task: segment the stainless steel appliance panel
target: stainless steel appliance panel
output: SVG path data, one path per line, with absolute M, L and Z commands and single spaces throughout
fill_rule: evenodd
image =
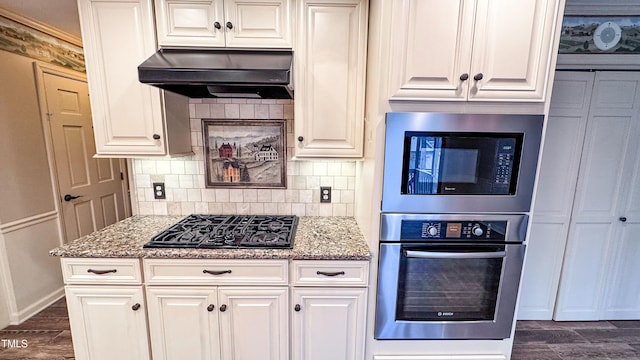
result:
M 457 114 L 406 112 L 387 113 L 386 124 L 385 157 L 383 185 L 382 212 L 413 213 L 477 213 L 510 212 L 521 213 L 530 211 L 531 200 L 534 184 L 543 125 L 543 115 L 521 115 Z M 522 140 L 517 172 L 515 178 L 517 183 L 514 193 L 505 194 L 439 194 L 421 195 L 402 193 L 403 181 L 403 168 L 406 156 L 404 144 L 405 134 L 410 132 L 437 132 L 446 133 L 455 138 L 455 133 L 480 135 L 485 134 L 519 134 Z M 488 163 L 481 164 L 479 168 L 483 169 Z M 442 169 L 444 176 L 447 169 Z M 460 152 L 461 156 L 466 152 Z

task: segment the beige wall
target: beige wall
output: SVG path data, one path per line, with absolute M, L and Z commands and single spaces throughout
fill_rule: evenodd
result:
M 17 323 L 29 317 L 49 303 L 62 295 L 62 278 L 58 259 L 49 256 L 48 251 L 60 244 L 56 209 L 38 100 L 32 59 L 0 50 L 0 126 L 0 202 L 0 282 L 3 293 L 0 300 L 0 325 L 5 325 L 7 314 L 11 323 Z
M 55 209 L 44 137 L 37 97 L 32 59 L 4 51 L 0 51 L 0 99 L 0 170 L 0 223 L 7 223 L 51 211 Z
M 291 160 L 295 143 L 293 133 L 293 104 L 292 100 L 202 99 L 190 99 L 190 108 L 192 143 L 194 156 L 169 159 L 142 159 L 134 160 L 134 172 L 135 192 L 132 196 L 132 207 L 137 208 L 138 214 L 149 215 L 186 215 L 194 213 L 271 215 L 278 214 L 284 215 L 291 214 L 302 216 L 354 216 L 356 162 L 352 160 L 324 160 L 302 161 Z M 256 119 L 286 119 L 287 135 L 287 189 L 205 189 L 202 124 L 201 120 L 205 118 Z M 152 182 L 164 182 L 166 189 L 166 200 L 153 200 Z M 332 186 L 332 203 L 320 203 L 320 186 Z

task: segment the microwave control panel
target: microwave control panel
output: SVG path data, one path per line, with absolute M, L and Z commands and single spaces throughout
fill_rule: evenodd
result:
M 465 221 L 443 221 L 437 220 L 433 221 L 413 220 L 402 220 L 400 240 L 441 240 L 445 241 L 454 240 L 473 240 L 496 241 L 505 241 L 507 221 L 475 221 L 471 220 Z
M 496 144 L 495 167 L 494 181 L 492 188 L 492 193 L 504 194 L 509 192 L 513 169 L 516 145 L 516 140 L 513 138 L 505 138 L 503 139 L 499 139 Z

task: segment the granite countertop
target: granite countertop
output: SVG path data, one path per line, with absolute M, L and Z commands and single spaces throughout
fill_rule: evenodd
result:
M 155 235 L 182 219 L 185 216 L 133 216 L 50 251 L 49 255 L 64 257 L 107 257 L 130 258 L 187 258 L 201 259 L 205 258 L 218 259 L 278 259 L 309 260 L 369 260 L 371 256 L 369 248 L 354 218 L 350 217 L 300 217 L 292 249 L 187 249 L 143 248 L 143 245 Z

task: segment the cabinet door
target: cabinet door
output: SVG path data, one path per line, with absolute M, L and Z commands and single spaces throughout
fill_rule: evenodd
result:
M 294 75 L 295 79 L 295 137 L 299 140 L 296 147 L 296 157 L 361 157 L 363 149 L 364 99 L 367 17 L 367 1 L 355 0 L 304 0 L 299 3 Z
M 390 99 L 445 100 L 466 100 L 470 79 L 463 80 L 468 74 L 471 61 L 473 21 L 475 6 L 475 0 L 450 1 L 446 0 L 412 0 L 408 1 L 396 1 L 393 10 L 391 28 L 394 34 L 390 56 L 391 66 Z
M 231 47 L 267 47 L 286 48 L 292 46 L 292 21 L 293 17 L 292 0 L 225 0 L 225 22 L 231 23 L 232 29 L 227 28 L 226 37 L 226 46 Z
M 639 293 L 640 285 L 637 281 L 637 259 L 632 261 L 628 258 L 638 248 L 630 241 L 628 232 L 635 227 L 632 221 L 623 224 L 618 218 L 626 216 L 624 212 L 629 199 L 640 190 L 624 185 L 632 178 L 635 183 L 637 142 L 640 137 L 640 75 L 632 73 L 601 73 L 596 76 L 585 138 L 571 222 L 554 319 L 559 320 L 600 320 L 607 306 L 621 307 L 616 301 L 626 301 Z M 615 289 L 611 284 L 621 285 L 630 289 Z M 613 299 L 617 291 L 624 299 Z
M 552 70 L 550 66 L 557 50 L 554 46 L 556 25 L 560 11 L 558 10 L 559 0 L 523 0 L 519 1 L 501 0 L 477 0 L 477 5 L 470 76 L 469 100 L 500 101 L 544 101 L 549 76 Z M 474 80 L 477 75 L 481 80 Z
M 220 354 L 217 291 L 215 287 L 163 287 L 151 286 L 146 289 L 147 297 L 150 334 L 152 352 L 154 360 L 180 360 L 184 359 L 197 360 L 220 360 Z
M 158 42 L 159 46 L 202 46 L 221 47 L 225 46 L 225 35 L 226 31 L 223 7 L 223 0 L 155 0 L 156 20 Z M 220 30 L 216 26 L 216 21 L 220 25 Z
M 573 203 L 591 97 L 595 74 L 587 72 L 557 72 L 556 74 L 544 141 L 543 150 L 538 179 L 535 204 L 527 248 L 518 308 L 518 320 L 551 320 L 553 315 Z
M 75 356 L 77 359 L 106 360 L 118 359 L 123 360 L 140 360 L 149 359 L 147 329 L 142 286 L 66 286 L 65 290 Z
M 78 0 L 79 13 L 84 42 L 84 46 L 97 154 L 106 156 L 137 155 L 165 155 L 165 139 L 160 89 L 138 82 L 137 66 L 156 51 L 152 5 L 150 0 L 106 1 Z
M 219 287 L 219 304 L 220 332 L 222 351 L 222 359 L 247 360 L 288 360 L 289 333 L 288 328 L 288 287 L 273 287 L 269 288 L 257 287 Z
M 348 360 L 364 358 L 366 299 L 366 288 L 294 288 L 292 302 L 296 308 L 300 305 L 299 311 L 293 312 L 292 328 L 293 350 L 292 360 Z

